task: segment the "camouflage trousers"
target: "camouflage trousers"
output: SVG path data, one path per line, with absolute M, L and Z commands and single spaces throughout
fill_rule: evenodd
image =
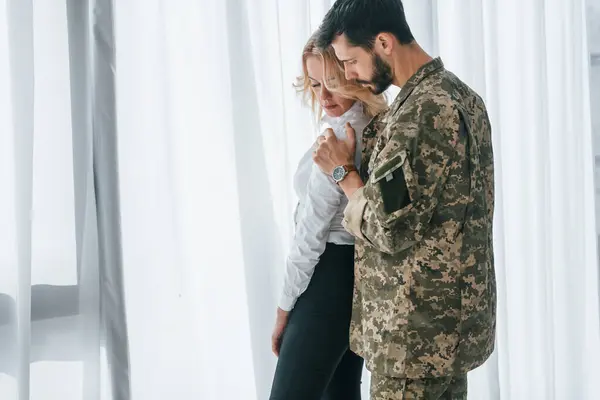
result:
M 467 376 L 431 378 L 421 379 L 405 379 L 379 375 L 374 373 L 371 377 L 371 400 L 467 400 Z

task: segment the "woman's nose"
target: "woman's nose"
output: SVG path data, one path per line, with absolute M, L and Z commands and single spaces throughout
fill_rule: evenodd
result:
M 322 84 L 320 94 L 321 100 L 323 100 L 327 99 L 331 97 L 331 92 L 323 85 Z

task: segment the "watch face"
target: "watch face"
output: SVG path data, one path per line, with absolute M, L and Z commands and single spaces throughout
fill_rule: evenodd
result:
M 345 174 L 345 168 L 344 170 L 343 166 L 338 166 L 336 167 L 335 167 L 332 173 L 332 176 L 335 181 L 338 181 L 344 178 Z

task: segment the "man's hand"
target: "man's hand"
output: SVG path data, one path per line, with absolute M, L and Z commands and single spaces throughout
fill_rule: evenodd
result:
M 354 164 L 354 158 L 356 146 L 356 142 L 355 131 L 348 122 L 346 128 L 347 139 L 343 140 L 338 140 L 331 128 L 327 129 L 325 133 L 317 138 L 317 146 L 313 154 L 313 160 L 324 173 L 331 176 L 334 168 L 341 165 Z
M 280 347 L 283 334 L 288 321 L 289 312 L 283 310 L 279 308 L 277 310 L 277 315 L 274 329 L 272 335 L 272 350 L 274 354 L 278 357 L 279 355 Z

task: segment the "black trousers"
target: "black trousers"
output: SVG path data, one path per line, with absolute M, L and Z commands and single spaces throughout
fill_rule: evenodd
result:
M 361 400 L 360 389 L 363 360 L 349 349 L 349 328 L 351 316 L 354 276 L 354 246 L 335 245 L 328 243 L 325 251 L 321 257 L 307 289 L 300 297 L 290 315 L 282 340 L 279 357 L 271 391 L 270 400 Z

